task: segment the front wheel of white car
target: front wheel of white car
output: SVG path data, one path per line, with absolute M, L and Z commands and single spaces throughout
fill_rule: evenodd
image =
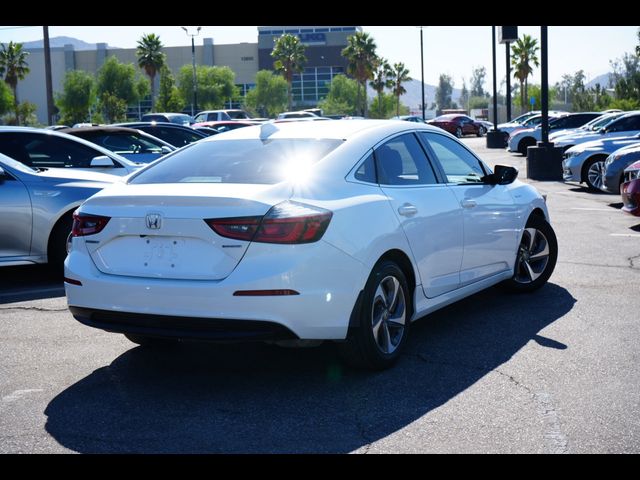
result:
M 358 324 L 350 330 L 347 340 L 342 346 L 342 352 L 345 359 L 349 364 L 361 368 L 380 370 L 391 367 L 399 358 L 406 342 L 412 310 L 408 285 L 404 274 L 397 264 L 391 261 L 383 261 L 375 266 L 364 289 L 358 317 Z
M 523 232 L 518 250 L 513 277 L 505 282 L 505 286 L 509 289 L 516 292 L 531 292 L 541 287 L 547 282 L 553 271 L 557 260 L 558 248 L 556 236 L 552 227 L 542 216 L 532 215 L 529 219 Z

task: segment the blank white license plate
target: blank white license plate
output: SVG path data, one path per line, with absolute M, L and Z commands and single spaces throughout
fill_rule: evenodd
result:
M 140 239 L 143 244 L 143 256 L 142 260 L 145 267 L 167 269 L 178 268 L 181 257 L 183 254 L 186 243 L 184 239 L 171 237 L 148 236 Z

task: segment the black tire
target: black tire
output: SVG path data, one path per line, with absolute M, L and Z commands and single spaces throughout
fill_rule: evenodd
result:
M 486 129 L 482 126 L 480 126 L 477 133 L 477 136 L 480 137 L 484 136 L 486 132 Z
M 375 370 L 382 370 L 393 366 L 403 351 L 410 328 L 409 322 L 413 311 L 412 300 L 405 275 L 395 262 L 386 260 L 376 264 L 367 281 L 363 294 L 356 326 L 350 328 L 346 342 L 340 345 L 342 355 L 346 362 L 354 367 Z M 388 307 L 389 297 L 395 298 Z M 378 318 L 377 329 L 374 321 Z M 396 295 L 392 296 L 395 288 Z
M 126 338 L 132 342 L 137 344 L 142 347 L 149 348 L 165 348 L 174 346 L 178 343 L 175 340 L 153 337 L 137 334 L 124 334 Z
M 581 174 L 582 180 L 586 183 L 587 187 L 590 191 L 599 192 L 600 188 L 603 184 L 603 180 L 602 176 L 604 173 L 606 156 L 599 155 L 589 158 L 584 163 Z
M 532 215 L 528 220 L 519 245 L 513 277 L 503 283 L 508 290 L 520 293 L 532 292 L 543 286 L 549 279 L 556 265 L 558 250 L 557 239 L 554 231 L 550 224 L 542 217 L 537 215 Z
M 455 136 L 458 138 L 461 138 L 463 135 L 462 129 L 459 127 L 457 127 L 455 132 Z
M 529 146 L 534 146 L 535 144 L 535 140 L 529 137 L 526 137 L 519 142 L 518 147 L 518 152 L 524 156 L 528 155 L 527 154 L 527 150 Z
M 54 272 L 62 274 L 64 269 L 64 264 L 67 254 L 67 240 L 72 228 L 73 219 L 70 213 L 61 218 L 56 225 L 55 225 L 49 238 L 48 249 L 47 253 L 49 266 Z

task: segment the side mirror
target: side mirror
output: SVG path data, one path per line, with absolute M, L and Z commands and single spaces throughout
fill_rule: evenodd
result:
M 172 152 L 173 150 L 169 147 L 165 145 L 161 147 L 161 151 L 162 155 L 165 155 Z
M 517 177 L 519 172 L 515 167 L 503 165 L 496 165 L 494 169 L 494 173 L 483 177 L 483 181 L 488 184 L 493 185 L 505 185 L 513 183 Z
M 112 159 L 105 155 L 100 155 L 102 156 L 97 156 L 92 159 L 90 163 L 90 167 L 114 167 L 114 163 Z

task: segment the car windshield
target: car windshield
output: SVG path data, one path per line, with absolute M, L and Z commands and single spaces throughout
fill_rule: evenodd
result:
M 102 134 L 87 135 L 85 138 L 90 141 L 106 148 L 116 153 L 121 154 L 150 153 L 161 154 L 163 144 L 151 138 L 146 138 L 132 134 L 123 134 L 101 133 Z
M 129 180 L 132 184 L 182 183 L 232 183 L 255 184 L 274 184 L 292 178 L 292 173 L 301 172 L 323 158 L 342 143 L 342 140 L 330 139 L 271 139 L 265 140 L 253 139 L 202 141 L 169 155 L 151 167 L 136 174 Z

